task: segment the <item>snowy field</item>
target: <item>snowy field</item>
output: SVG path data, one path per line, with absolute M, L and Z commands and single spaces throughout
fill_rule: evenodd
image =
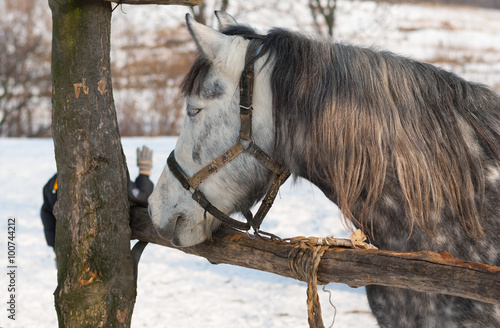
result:
M 306 284 L 275 275 L 227 265 L 211 265 L 206 260 L 172 249 L 148 244 L 139 266 L 138 294 L 131 327 L 307 327 Z M 56 171 L 52 139 L 0 139 L 0 184 L 4 192 L 0 202 L 0 262 L 4 271 L 0 275 L 0 327 L 57 327 L 57 320 L 53 298 L 56 282 L 55 258 L 52 249 L 46 246 L 39 211 L 42 204 L 42 187 Z M 444 67 L 472 80 L 485 83 L 499 91 L 500 85 L 500 11 L 466 8 L 401 5 L 376 5 L 370 2 L 339 1 L 338 27 L 336 37 L 342 41 L 385 49 Z M 263 225 L 263 229 L 285 237 L 304 235 L 348 237 L 349 233 L 340 222 L 338 209 L 325 198 L 319 190 L 305 181 L 294 185 L 287 181 Z M 177 25 L 188 9 L 162 6 L 123 6 L 123 12 L 118 8 L 113 15 L 113 47 L 120 48 L 120 33 L 141 26 L 141 42 L 147 44 L 156 37 L 154 33 L 170 25 Z M 237 5 L 229 10 L 242 22 L 265 29 L 275 25 L 288 27 L 310 33 L 314 32 L 308 9 L 293 2 L 279 1 L 279 7 L 273 8 L 272 2 L 258 10 L 245 9 L 245 1 L 236 1 Z M 336 308 L 335 327 L 376 327 L 375 320 L 370 312 L 363 288 L 353 289 L 341 284 L 329 284 L 328 289 L 332 291 L 332 301 Z M 145 144 L 155 151 L 152 181 L 157 181 L 169 153 L 175 144 L 175 138 L 161 137 L 157 138 L 124 138 L 123 144 L 132 178 L 138 173 L 135 163 L 135 149 Z M 16 218 L 17 309 L 15 322 L 7 318 L 7 222 L 10 217 Z M 320 292 L 325 327 L 331 323 L 334 311 L 328 302 L 328 294 Z M 123 54 L 115 49 L 114 60 L 120 61 Z
M 294 280 L 263 272 L 225 265 L 213 265 L 204 259 L 176 250 L 149 244 L 143 254 L 139 267 L 138 294 L 131 327 L 307 327 L 306 284 Z M 51 328 L 57 326 L 57 318 L 54 306 L 53 293 L 56 287 L 55 257 L 51 247 L 46 246 L 39 211 L 42 204 L 42 187 L 56 171 L 52 139 L 0 139 L 0 184 L 4 192 L 0 202 L 0 257 L 4 273 L 7 269 L 7 219 L 15 216 L 17 224 L 16 242 L 17 246 L 16 258 L 18 269 L 16 280 L 17 294 L 17 312 L 15 321 L 8 319 L 6 290 L 9 282 L 5 273 L 0 275 L 0 305 L 0 327 Z M 305 181 L 294 185 L 288 181 L 263 224 L 263 230 L 271 231 L 283 237 L 306 235 L 347 237 L 350 233 L 342 227 L 337 208 L 325 198 L 320 191 Z M 329 284 L 327 289 L 332 291 L 332 301 L 337 310 L 334 327 L 376 327 L 375 320 L 370 312 L 363 288 L 354 289 L 342 284 Z M 123 144 L 131 176 L 135 178 L 138 172 L 135 162 L 135 149 L 145 144 L 155 151 L 152 181 L 157 182 L 165 163 L 168 154 L 175 145 L 175 138 L 167 137 L 152 138 L 123 138 Z M 330 326 L 334 311 L 328 302 L 328 294 L 319 290 L 325 326 Z

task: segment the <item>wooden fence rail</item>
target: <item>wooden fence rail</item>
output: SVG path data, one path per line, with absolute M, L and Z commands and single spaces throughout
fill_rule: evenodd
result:
M 318 269 L 318 281 L 343 283 L 356 287 L 372 284 L 404 288 L 422 292 L 439 293 L 462 297 L 489 303 L 500 304 L 500 267 L 458 260 L 447 253 L 438 253 L 429 251 L 411 252 L 401 252 L 382 250 L 371 250 L 331 247 L 324 254 Z M 288 255 L 294 247 L 288 243 L 259 238 L 251 239 L 246 234 L 226 228 L 215 233 L 212 240 L 192 247 L 180 248 L 174 246 L 168 241 L 160 237 L 156 232 L 145 208 L 132 206 L 131 211 L 131 220 L 132 238 L 178 249 L 186 253 L 201 256 L 215 264 L 223 263 L 255 269 L 297 279 L 289 267 Z

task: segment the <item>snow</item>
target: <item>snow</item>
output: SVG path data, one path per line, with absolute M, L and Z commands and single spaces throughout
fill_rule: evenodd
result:
M 139 266 L 138 294 L 133 316 L 132 327 L 306 327 L 307 323 L 305 284 L 294 280 L 263 272 L 225 265 L 213 265 L 204 259 L 186 254 L 180 251 L 148 244 Z M 363 1 L 339 1 L 336 32 L 336 40 L 388 50 L 421 60 L 432 62 L 474 81 L 482 82 L 498 89 L 500 85 L 500 11 L 472 8 L 377 4 Z M 0 139 L 0 184 L 4 192 L 0 202 L 0 261 L 7 271 L 7 219 L 14 216 L 17 221 L 16 243 L 18 271 L 16 285 L 18 291 L 16 321 L 7 319 L 7 274 L 0 274 L 0 327 L 57 327 L 53 293 L 57 285 L 54 253 L 51 248 L 46 246 L 39 212 L 42 202 L 42 187 L 56 171 L 52 139 Z M 340 219 L 338 209 L 322 195 L 319 190 L 307 182 L 300 181 L 296 184 L 286 183 L 263 225 L 263 229 L 285 237 L 303 235 L 348 237 L 349 233 Z M 157 31 L 180 25 L 188 8 L 183 7 L 157 6 L 123 6 L 123 12 L 119 7 L 113 14 L 113 62 L 125 62 L 121 48 L 132 43 L 129 38 L 136 38 L 137 44 L 157 46 Z M 279 1 L 279 9 L 274 1 L 265 1 L 256 9 L 255 2 L 232 2 L 229 11 L 240 21 L 265 30 L 275 25 L 312 33 L 314 29 L 308 9 L 303 3 Z M 332 301 L 336 308 L 335 327 L 376 327 L 375 320 L 371 314 L 363 288 L 354 289 L 342 284 L 329 284 L 328 289 L 332 291 Z M 132 178 L 138 173 L 135 163 L 135 149 L 145 144 L 155 151 L 152 181 L 157 181 L 170 151 L 175 146 L 175 137 L 123 138 L 123 144 Z M 328 294 L 320 291 L 324 322 L 328 327 L 334 312 L 328 301 Z M 141 98 L 147 100 L 148 94 L 144 93 Z M 131 35 L 132 29 L 139 33 Z
M 295 280 L 264 272 L 226 265 L 213 265 L 202 258 L 186 254 L 178 250 L 150 244 L 146 247 L 139 265 L 138 293 L 132 321 L 132 327 L 266 327 L 307 327 L 306 284 Z M 14 216 L 17 222 L 16 241 L 17 248 L 16 257 L 18 268 L 16 280 L 17 294 L 17 310 L 15 322 L 7 318 L 7 274 L 0 275 L 0 302 L 3 306 L 0 312 L 0 327 L 57 327 L 57 321 L 53 293 L 57 285 L 55 258 L 52 248 L 46 246 L 39 211 L 42 204 L 42 187 L 56 171 L 52 139 L 0 139 L 0 184 L 5 192 L 0 201 L 0 257 L 4 267 L 7 271 L 7 219 Z M 285 237 L 303 235 L 347 237 L 350 232 L 344 228 L 335 205 L 326 199 L 321 192 L 309 183 L 300 181 L 295 184 L 287 181 L 263 225 L 263 229 Z M 326 288 L 332 292 L 332 301 L 337 310 L 334 327 L 376 327 L 375 319 L 371 315 L 363 287 L 355 289 L 341 284 L 329 284 Z M 122 142 L 131 176 L 135 177 L 138 173 L 135 150 L 144 144 L 154 149 L 154 164 L 151 181 L 157 182 L 169 153 L 175 146 L 175 137 L 158 137 L 153 138 L 123 138 Z M 328 293 L 320 291 L 324 322 L 327 327 L 333 319 L 334 310 L 328 303 Z

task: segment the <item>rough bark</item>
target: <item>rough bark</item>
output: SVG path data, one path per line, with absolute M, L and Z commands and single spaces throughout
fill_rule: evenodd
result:
M 52 64 L 52 101 L 53 121 L 52 126 L 58 174 L 58 199 L 55 210 L 57 219 L 56 242 L 56 254 L 58 273 L 58 285 L 54 294 L 60 327 L 129 327 L 136 295 L 136 284 L 133 271 L 133 262 L 130 252 L 129 206 L 127 198 L 127 177 L 125 159 L 121 146 L 111 86 L 110 53 L 111 4 L 98 0 L 49 0 L 53 19 Z
M 340 248 L 331 248 L 324 253 L 318 271 L 318 280 L 325 282 L 337 282 L 359 287 L 372 284 L 410 289 L 422 292 L 439 293 L 462 297 L 500 305 L 500 268 L 472 262 L 461 261 L 444 252 L 440 253 L 425 251 L 408 253 L 382 250 L 371 250 Z M 289 267 L 288 256 L 293 246 L 288 243 L 259 239 L 251 239 L 245 234 L 227 228 L 217 232 L 211 241 L 192 247 L 178 249 L 186 253 L 205 257 L 212 263 L 225 263 L 259 270 L 297 279 Z M 132 238 L 174 248 L 176 247 L 157 234 L 145 208 L 131 207 L 131 218 Z

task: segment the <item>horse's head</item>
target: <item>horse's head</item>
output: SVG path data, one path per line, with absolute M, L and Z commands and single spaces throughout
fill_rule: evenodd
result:
M 198 58 L 185 79 L 183 86 L 183 92 L 186 97 L 186 116 L 183 129 L 175 147 L 175 158 L 180 174 L 191 177 L 237 143 L 240 137 L 240 77 L 244 68 L 247 49 L 251 40 L 240 36 L 227 35 L 195 22 L 190 15 L 186 15 L 187 26 L 199 50 Z M 186 190 L 171 169 L 166 166 L 149 201 L 152 220 L 159 234 L 168 239 L 177 246 L 191 246 L 202 242 L 211 237 L 212 233 L 221 223 L 206 211 L 192 197 L 193 188 Z M 243 152 L 205 179 L 198 188 L 217 209 L 226 214 L 241 212 L 248 212 L 249 208 L 264 195 L 272 177 L 272 173 L 248 153 Z M 252 141 L 268 154 L 272 152 L 274 133 L 271 106 L 272 101 L 265 58 L 261 58 L 254 63 Z M 216 13 L 222 29 L 237 24 L 232 17 L 224 13 Z M 248 147 L 250 142 L 241 141 L 243 148 Z

